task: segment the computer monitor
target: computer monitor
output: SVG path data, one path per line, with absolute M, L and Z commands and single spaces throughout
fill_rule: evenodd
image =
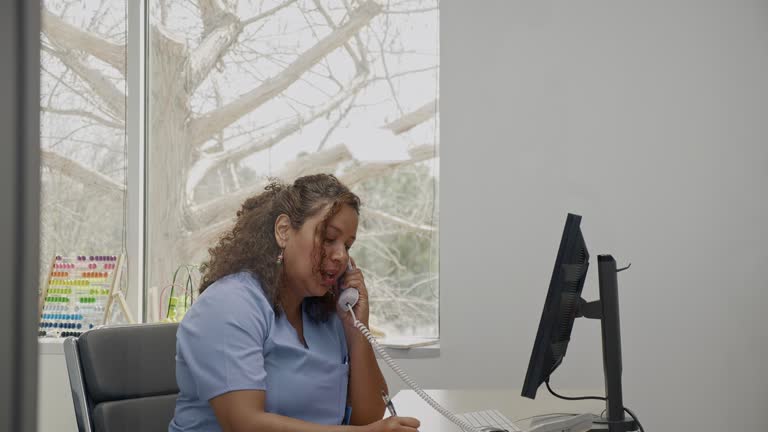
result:
M 534 399 L 538 389 L 561 363 L 565 355 L 580 302 L 589 263 L 589 255 L 580 228 L 581 216 L 569 213 L 567 217 L 537 333 L 524 382 L 522 396 Z
M 630 267 L 618 269 L 614 258 L 610 255 L 597 255 L 600 299 L 590 302 L 585 301 L 581 296 L 589 264 L 589 254 L 580 228 L 581 216 L 568 213 L 565 225 L 525 379 L 521 396 L 534 399 L 538 389 L 543 382 L 549 383 L 549 377 L 562 362 L 567 350 L 575 318 L 580 317 L 601 320 L 602 356 L 605 385 L 605 397 L 598 397 L 606 402 L 605 417 L 593 420 L 593 431 L 624 432 L 642 429 L 634 414 L 623 405 L 622 385 L 621 380 L 622 368 L 619 306 L 617 274 Z M 547 386 L 554 396 L 571 400 L 586 399 L 562 397 Z M 625 410 L 633 418 L 627 419 L 624 414 Z

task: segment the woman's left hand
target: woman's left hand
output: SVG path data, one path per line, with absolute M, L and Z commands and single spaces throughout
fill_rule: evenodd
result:
M 362 271 L 356 267 L 354 260 L 350 257 L 352 265 L 352 269 L 348 270 L 340 282 L 340 286 L 346 289 L 353 288 L 357 289 L 359 293 L 359 298 L 357 303 L 352 307 L 355 315 L 359 321 L 368 326 L 369 316 L 368 294 Z M 350 314 L 346 308 L 342 309 L 337 303 L 336 308 L 346 331 L 350 329 L 357 331 L 354 327 L 354 320 L 351 313 Z

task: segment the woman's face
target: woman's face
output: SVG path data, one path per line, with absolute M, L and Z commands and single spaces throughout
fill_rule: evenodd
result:
M 321 234 L 317 228 L 329 210 L 330 206 L 322 210 L 316 215 L 307 219 L 299 230 L 290 229 L 290 233 L 284 253 L 284 262 L 288 287 L 300 296 L 322 296 L 335 286 L 337 280 L 346 269 L 349 258 L 348 252 L 355 240 L 358 224 L 358 216 L 355 210 L 347 205 L 342 205 L 338 212 L 329 219 L 326 227 L 325 238 L 320 238 Z M 322 259 L 321 250 L 325 252 Z

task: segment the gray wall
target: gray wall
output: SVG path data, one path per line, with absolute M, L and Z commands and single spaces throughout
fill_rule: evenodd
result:
M 0 432 L 31 432 L 36 430 L 37 348 L 37 295 L 39 258 L 39 225 L 40 155 L 39 132 L 40 93 L 39 86 L 40 64 L 39 60 L 40 4 L 34 1 L 15 0 L 0 2 L 0 129 L 0 255 Z
M 446 1 L 441 2 L 441 358 L 400 362 L 425 388 L 521 387 L 566 212 L 583 214 L 582 228 L 595 264 L 597 254 L 612 253 L 620 264 L 632 261 L 632 270 L 619 274 L 626 405 L 634 409 L 649 431 L 768 430 L 768 326 L 760 318 L 768 303 L 768 198 L 768 1 Z M 599 324 L 581 319 L 576 322 L 567 358 L 551 381 L 556 388 L 602 388 Z M 589 299 L 597 297 L 596 264 L 591 271 L 583 295 Z M 385 372 L 392 387 L 403 388 L 392 373 Z

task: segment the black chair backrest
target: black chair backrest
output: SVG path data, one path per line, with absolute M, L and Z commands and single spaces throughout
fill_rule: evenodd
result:
M 79 360 L 85 404 L 94 432 L 120 432 L 125 431 L 166 432 L 173 416 L 178 389 L 175 374 L 175 346 L 178 324 L 151 324 L 108 327 L 91 330 L 81 335 L 75 343 Z M 77 412 L 78 404 L 74 387 L 76 383 L 71 381 Z

